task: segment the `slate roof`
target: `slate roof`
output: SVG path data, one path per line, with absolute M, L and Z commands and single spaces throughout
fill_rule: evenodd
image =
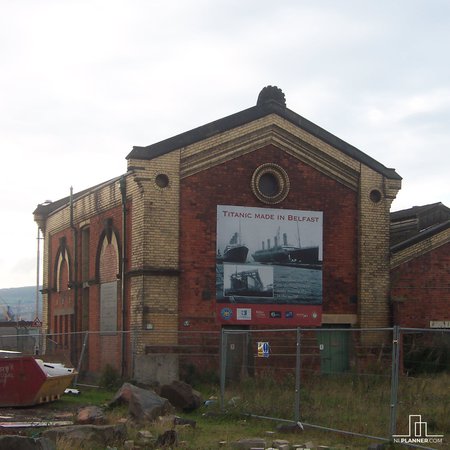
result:
M 390 179 L 402 180 L 401 176 L 396 173 L 395 169 L 388 168 L 363 152 L 301 116 L 286 107 L 285 103 L 275 96 L 259 101 L 264 90 L 269 88 L 278 90 L 284 96 L 279 88 L 268 86 L 261 91 L 257 105 L 169 138 L 145 147 L 134 146 L 132 151 L 127 155 L 126 159 L 133 159 L 150 160 L 170 152 L 206 139 L 218 134 L 246 124 L 271 114 L 276 114 L 309 133 L 343 152 L 352 158 L 366 165 Z
M 271 114 L 276 114 L 309 133 L 343 152 L 352 158 L 366 165 L 376 171 L 391 179 L 402 180 L 401 176 L 396 173 L 395 169 L 388 168 L 363 152 L 301 116 L 286 107 L 284 95 L 280 89 L 274 86 L 267 86 L 261 90 L 258 98 L 257 105 L 169 138 L 145 147 L 134 146 L 132 151 L 127 155 L 126 159 L 150 160 L 175 150 L 203 140 L 218 134 L 246 124 Z M 70 200 L 69 196 L 50 203 L 39 204 L 33 214 L 37 215 L 47 216 L 60 208 L 68 205 Z M 73 195 L 73 199 L 75 200 L 96 189 L 119 180 L 120 176 L 84 190 Z
M 420 206 L 416 206 L 406 209 L 393 212 L 390 215 L 391 221 L 396 221 L 411 217 L 417 217 L 425 214 L 431 210 L 437 208 L 441 208 L 446 210 L 450 212 L 450 209 L 444 205 L 440 202 Z
M 390 250 L 393 254 L 430 237 L 437 234 L 450 228 L 450 220 L 444 221 L 446 222 L 439 223 L 426 229 L 421 231 L 413 236 L 401 241 L 401 242 L 395 244 L 390 247 Z
M 450 208 L 439 202 L 421 206 L 416 206 L 406 209 L 390 213 L 391 252 L 395 252 L 401 250 L 426 238 L 447 229 L 450 225 Z

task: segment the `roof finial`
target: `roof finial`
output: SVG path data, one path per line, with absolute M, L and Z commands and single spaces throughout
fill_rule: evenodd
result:
M 265 104 L 274 103 L 286 108 L 286 103 L 285 96 L 282 90 L 276 86 L 269 85 L 263 88 L 259 94 L 257 101 L 257 106 L 261 106 Z

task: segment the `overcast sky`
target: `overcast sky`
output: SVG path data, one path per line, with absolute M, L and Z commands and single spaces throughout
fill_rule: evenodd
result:
M 277 85 L 284 91 L 289 108 L 355 146 L 388 167 L 394 167 L 403 178 L 403 188 L 393 204 L 393 210 L 442 201 L 450 207 L 449 159 L 450 141 L 450 1 L 444 0 L 269 1 L 221 0 L 0 0 L 0 79 L 1 219 L 0 288 L 36 285 L 37 227 L 31 214 L 38 203 L 68 196 L 72 185 L 76 192 L 126 172 L 125 157 L 134 145 L 145 146 L 255 105 L 259 91 L 266 85 Z

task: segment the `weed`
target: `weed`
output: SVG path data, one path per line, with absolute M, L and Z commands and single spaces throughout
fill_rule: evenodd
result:
M 216 371 L 212 370 L 199 370 L 193 363 L 182 364 L 180 368 L 180 379 L 196 388 L 202 385 L 210 385 L 219 383 L 219 376 Z
M 436 335 L 431 336 L 420 334 L 414 335 L 406 335 L 404 338 L 405 357 L 404 355 L 404 366 L 407 372 L 411 375 L 415 375 L 427 373 L 440 373 L 450 370 L 450 335 L 446 334 Z
M 122 383 L 122 380 L 118 371 L 114 367 L 109 364 L 107 364 L 103 370 L 100 378 L 99 385 L 106 389 L 116 389 L 120 387 Z

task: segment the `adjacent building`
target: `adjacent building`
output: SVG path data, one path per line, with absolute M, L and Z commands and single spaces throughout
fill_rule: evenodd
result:
M 393 306 L 393 323 L 404 327 L 423 328 L 450 328 L 450 209 L 441 203 L 429 204 L 391 213 L 391 233 L 392 237 L 391 254 L 391 295 Z

